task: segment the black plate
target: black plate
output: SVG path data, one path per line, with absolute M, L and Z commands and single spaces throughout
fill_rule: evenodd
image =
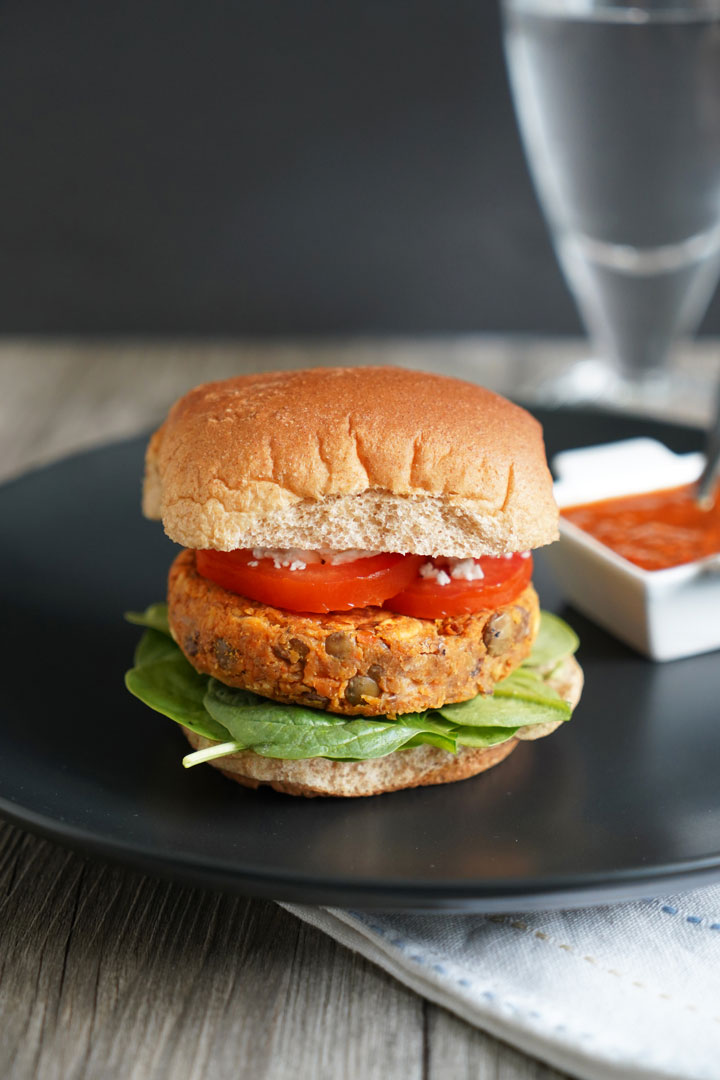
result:
M 283 899 L 358 906 L 443 908 L 482 911 L 586 904 L 720 879 L 720 657 L 716 654 L 654 666 L 572 611 L 566 611 L 540 555 L 535 578 L 545 606 L 560 611 L 581 635 L 587 689 L 573 721 L 549 739 L 523 744 L 499 767 L 466 782 L 364 799 L 297 799 L 268 791 L 248 792 L 207 767 L 184 771 L 179 763 L 186 746 L 180 730 L 130 697 L 122 684 L 138 632 L 122 622 L 122 612 L 161 598 L 173 549 L 158 526 L 140 518 L 139 495 L 144 440 L 134 440 L 70 459 L 0 488 L 4 724 L 0 736 L 0 811 L 10 819 L 73 846 L 195 882 Z M 562 448 L 640 434 L 654 435 L 681 452 L 700 448 L 700 435 L 695 430 L 592 413 L 542 414 L 550 455 Z

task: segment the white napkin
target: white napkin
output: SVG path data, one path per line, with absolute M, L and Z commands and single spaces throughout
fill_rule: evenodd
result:
M 285 905 L 287 909 L 373 961 L 414 990 L 497 1037 L 583 1080 L 619 1080 L 720 1080 L 720 885 L 665 899 L 635 901 L 601 908 L 501 916 L 361 912 Z

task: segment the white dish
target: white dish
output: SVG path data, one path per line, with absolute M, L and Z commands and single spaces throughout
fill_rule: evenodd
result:
M 578 609 L 632 647 L 654 660 L 665 661 L 720 649 L 720 554 L 665 570 L 649 571 L 634 565 L 573 524 L 560 517 L 560 541 L 546 549 L 549 562 L 568 600 Z M 655 440 L 643 438 L 563 452 L 552 461 L 558 477 L 554 491 L 560 508 L 602 500 L 607 498 L 675 487 L 697 480 L 705 460 L 700 453 L 677 455 Z

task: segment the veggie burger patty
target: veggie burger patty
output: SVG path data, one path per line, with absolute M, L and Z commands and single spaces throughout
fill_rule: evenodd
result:
M 438 619 L 417 619 L 373 606 L 317 616 L 279 609 L 232 593 L 197 573 L 195 552 L 187 549 L 177 556 L 170 571 L 168 594 L 169 620 L 174 639 L 195 668 L 224 682 L 278 701 L 300 704 L 351 716 L 394 715 L 420 711 L 488 692 L 529 654 L 539 621 L 538 597 L 530 585 L 514 601 L 495 610 Z

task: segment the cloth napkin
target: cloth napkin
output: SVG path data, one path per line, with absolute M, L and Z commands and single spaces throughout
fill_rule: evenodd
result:
M 366 912 L 284 905 L 292 912 L 374 962 L 420 994 L 506 1042 L 582 1080 L 720 1080 L 720 885 L 664 899 L 647 899 L 591 909 L 497 916 Z

